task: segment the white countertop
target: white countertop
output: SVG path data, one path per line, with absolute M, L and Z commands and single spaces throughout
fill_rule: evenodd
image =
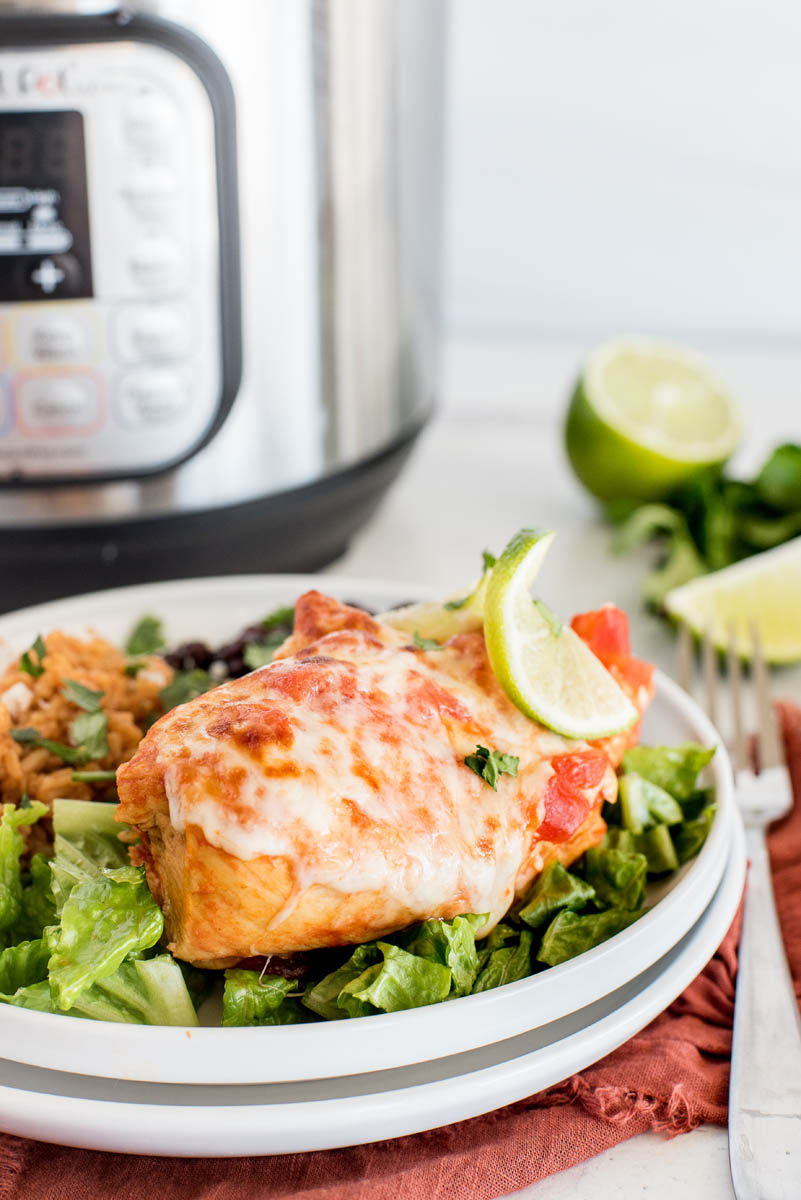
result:
M 470 582 L 480 569 L 480 550 L 498 551 L 521 525 L 536 525 L 556 529 L 558 536 L 541 576 L 542 592 L 555 611 L 568 615 L 613 600 L 630 613 L 634 651 L 671 672 L 675 649 L 667 626 L 642 611 L 637 587 L 652 555 L 648 551 L 620 558 L 609 555 L 610 533 L 570 472 L 563 450 L 560 424 L 568 394 L 588 344 L 568 341 L 537 344 L 459 343 L 446 346 L 443 358 L 443 397 L 440 410 L 423 436 L 403 474 L 345 556 L 329 568 L 338 574 L 440 585 L 449 593 Z M 678 1187 L 684 1200 L 731 1200 L 726 1131 L 707 1126 L 672 1140 L 653 1134 L 642 1135 L 518 1194 L 531 1200 L 565 1200 L 592 1195 L 612 1199 L 643 1195 L 652 1200 L 674 1200 Z M 748 442 L 736 465 L 750 473 L 775 443 L 800 437 L 797 417 L 801 359 L 800 348 L 741 349 L 700 347 L 742 402 Z M 800 667 L 781 671 L 775 678 L 775 693 L 801 699 Z

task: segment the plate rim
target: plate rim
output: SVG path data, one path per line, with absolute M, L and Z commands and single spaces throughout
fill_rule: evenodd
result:
M 62 1038 L 64 1017 L 5 1006 L 0 1014 L 0 1056 L 30 1065 L 80 1074 L 157 1083 L 226 1084 L 282 1083 L 404 1067 L 497 1042 L 576 1010 L 623 985 L 633 974 L 621 966 L 587 996 L 556 1014 L 553 999 L 536 1021 L 523 1025 L 512 1015 L 521 996 L 575 991 L 572 982 L 620 960 L 622 948 L 650 946 L 653 927 L 669 930 L 638 962 L 640 973 L 682 939 L 704 912 L 724 872 L 734 806 L 732 769 L 719 735 L 695 702 L 661 671 L 655 671 L 658 696 L 706 743 L 718 748 L 712 767 L 716 782 L 718 810 L 704 848 L 672 889 L 633 926 L 575 959 L 505 987 L 436 1006 L 374 1016 L 369 1023 L 336 1023 L 337 1039 L 332 1038 L 330 1023 L 264 1029 L 254 1028 L 124 1026 L 113 1022 L 86 1021 L 86 1035 L 95 1043 L 89 1063 L 73 1038 Z M 82 622 L 81 607 L 119 610 L 148 600 L 179 603 L 188 597 L 207 602 L 221 600 L 220 593 L 303 590 L 311 585 L 331 588 L 335 595 L 350 592 L 401 596 L 427 593 L 420 585 L 346 577 L 297 574 L 226 576 L 135 585 L 55 600 L 0 616 L 0 644 L 9 625 L 18 631 L 29 621 L 72 621 L 73 617 L 48 616 L 49 612 L 75 611 Z M 125 1038 L 127 1065 L 119 1069 L 120 1039 Z M 278 1046 L 286 1064 L 279 1070 L 271 1053 Z M 416 1050 L 422 1035 L 437 1049 Z M 461 1024 L 451 1020 L 457 1003 Z M 298 1074 L 299 1059 L 311 1064 Z M 166 1071 L 167 1054 L 177 1060 Z M 264 1056 L 271 1061 L 267 1070 L 261 1063 Z M 229 1063 L 222 1076 L 218 1068 Z

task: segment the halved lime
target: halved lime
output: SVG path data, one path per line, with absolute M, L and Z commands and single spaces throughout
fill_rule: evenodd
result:
M 567 737 L 590 740 L 626 729 L 635 722 L 639 714 L 615 680 L 589 648 L 568 626 L 563 625 L 542 603 L 534 600 L 529 590 L 555 535 L 551 532 L 523 529 L 510 541 L 492 571 L 486 588 L 484 626 L 487 649 L 495 675 L 512 702 L 530 718 Z
M 468 593 L 446 601 L 428 602 L 409 605 L 380 614 L 379 618 L 382 622 L 402 631 L 443 642 L 456 634 L 481 628 L 483 623 L 485 594 L 492 567 L 487 565 L 478 581 Z M 484 556 L 492 561 L 492 556 Z
M 679 347 L 641 339 L 629 338 L 604 343 L 593 351 L 576 386 L 568 413 L 565 432 L 568 457 L 581 482 L 601 500 L 628 498 L 643 501 L 663 499 L 701 468 L 720 466 L 730 457 L 740 437 L 740 419 L 734 401 L 700 358 Z
M 707 630 L 715 646 L 725 649 L 734 629 L 736 653 L 744 659 L 750 659 L 752 651 L 752 625 L 757 625 L 763 654 L 768 662 L 777 664 L 801 661 L 801 538 L 797 538 L 777 548 L 761 553 L 720 570 L 698 578 L 669 592 L 664 601 L 669 614 L 684 621 L 699 635 Z

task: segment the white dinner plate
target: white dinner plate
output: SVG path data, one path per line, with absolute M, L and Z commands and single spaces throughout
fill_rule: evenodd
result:
M 200 1028 L 148 1027 L 83 1020 L 0 1006 L 0 1057 L 52 1070 L 165 1084 L 253 1084 L 292 1082 L 389 1070 L 469 1051 L 542 1027 L 619 989 L 662 958 L 692 927 L 706 909 L 722 877 L 735 818 L 730 765 L 716 733 L 699 708 L 669 679 L 657 672 L 657 695 L 643 722 L 643 742 L 674 744 L 690 738 L 719 747 L 709 771 L 717 790 L 718 811 L 707 841 L 697 858 L 649 893 L 651 908 L 637 923 L 587 953 L 515 984 L 438 1005 L 361 1020 L 265 1028 Z M 200 638 L 214 643 L 227 640 L 279 604 L 290 602 L 310 586 L 381 609 L 425 592 L 416 586 L 305 576 L 244 576 L 139 586 L 53 602 L 0 618 L 0 653 L 13 656 L 29 645 L 37 633 L 57 628 L 81 634 L 91 628 L 120 645 L 136 620 L 147 611 L 162 617 L 169 644 Z
M 745 848 L 741 822 L 737 815 L 731 825 L 731 848 L 722 880 L 704 914 L 666 955 L 621 987 L 592 1004 L 526 1034 L 470 1052 L 391 1071 L 290 1084 L 200 1087 L 112 1081 L 0 1062 L 0 1128 L 19 1135 L 91 1149 L 175 1156 L 223 1156 L 261 1155 L 320 1150 L 406 1135 L 479 1115 L 547 1088 L 592 1064 L 635 1034 L 676 998 L 704 967 L 723 939 L 739 905 L 745 876 Z

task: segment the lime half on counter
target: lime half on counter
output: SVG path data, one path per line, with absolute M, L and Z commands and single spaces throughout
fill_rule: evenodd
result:
M 720 570 L 693 580 L 669 592 L 665 599 L 665 607 L 670 615 L 683 621 L 698 635 L 708 632 L 714 644 L 721 649 L 728 647 L 733 629 L 736 654 L 748 660 L 752 653 L 752 626 L 757 625 L 764 658 L 770 663 L 777 664 L 801 661 L 801 538 L 797 538 L 777 548 L 761 553 Z
M 605 667 L 573 630 L 560 622 L 542 602 L 533 599 L 530 589 L 555 534 L 524 528 L 510 541 L 493 568 L 487 584 L 484 602 L 484 631 L 489 658 L 496 677 L 510 699 L 528 717 L 565 736 L 590 741 L 631 727 L 639 714 Z
M 701 359 L 681 348 L 656 342 L 631 338 L 603 343 L 591 354 L 575 389 L 568 412 L 565 434 L 568 456 L 576 474 L 589 491 L 602 500 L 629 499 L 645 501 L 664 499 L 700 469 L 720 466 L 732 455 L 740 436 L 740 421 L 735 403 Z

